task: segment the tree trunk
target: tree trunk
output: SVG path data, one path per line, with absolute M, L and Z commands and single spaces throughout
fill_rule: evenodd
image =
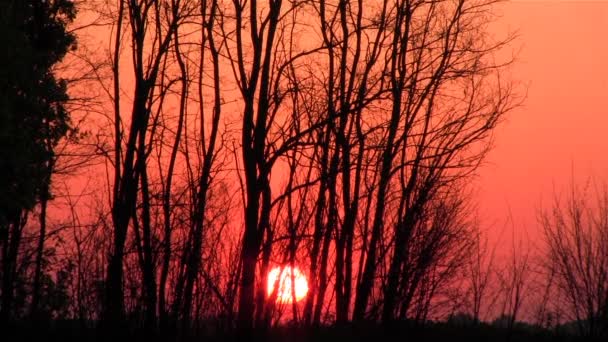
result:
M 14 295 L 14 283 L 16 274 L 17 262 L 17 258 L 21 240 L 23 226 L 25 225 L 25 217 L 20 213 L 16 213 L 6 229 L 7 235 L 3 245 L 2 272 L 2 292 L 0 314 L 0 322 L 9 322 L 12 318 Z
M 46 230 L 47 208 L 49 193 L 49 185 L 46 181 L 42 188 L 42 192 L 40 202 L 40 213 L 39 217 L 40 231 L 38 240 L 38 244 L 36 252 L 35 269 L 33 285 L 32 299 L 30 315 L 35 319 L 38 318 L 39 304 L 41 293 L 41 280 L 43 271 L 42 267 L 44 252 L 44 245 L 46 237 Z M 49 165 L 49 176 L 53 166 Z

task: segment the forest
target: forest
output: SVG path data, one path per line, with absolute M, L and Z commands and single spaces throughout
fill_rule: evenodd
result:
M 534 239 L 514 234 L 517 227 L 485 227 L 478 218 L 474 180 L 492 148 L 495 131 L 526 98 L 526 88 L 509 71 L 517 59 L 508 49 L 518 38 L 515 33 L 500 37 L 489 33 L 497 0 L 16 0 L 0 2 L 0 120 L 0 335 L 35 339 L 40 337 L 84 340 L 124 338 L 170 341 L 216 339 L 297 341 L 340 339 L 366 341 L 395 334 L 409 340 L 448 340 L 457 336 L 477 341 L 564 341 L 608 338 L 608 188 L 591 181 L 581 186 L 574 184 L 537 211 L 542 234 Z

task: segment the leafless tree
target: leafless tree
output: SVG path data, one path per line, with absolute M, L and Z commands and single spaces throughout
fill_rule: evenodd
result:
M 164 335 L 189 334 L 212 318 L 226 328 L 235 323 L 243 334 L 275 324 L 283 312 L 291 311 L 293 322 L 318 325 L 327 322 L 410 319 L 424 321 L 441 311 L 467 264 L 472 274 L 474 316 L 478 319 L 489 279 L 481 268 L 491 268 L 493 256 L 484 255 L 467 193 L 469 181 L 491 146 L 492 131 L 515 103 L 511 85 L 501 78 L 503 64 L 495 63 L 494 54 L 510 40 L 494 41 L 485 33 L 494 0 L 388 0 L 377 2 L 334 0 L 307 1 L 207 0 L 122 0 L 98 2 L 87 9 L 100 17 L 101 24 L 82 29 L 107 29 L 108 63 L 94 64 L 88 53 L 80 59 L 90 67 L 97 102 L 93 109 L 78 108 L 93 117 L 94 130 L 87 140 L 102 158 L 106 177 L 96 183 L 88 220 L 76 206 L 74 197 L 67 196 L 72 215 L 62 234 L 69 255 L 56 264 L 55 270 L 69 270 L 73 315 L 81 320 L 100 319 L 111 326 L 130 324 L 153 334 L 158 326 Z M 308 270 L 309 292 L 305 301 L 281 306 L 266 290 L 267 275 L 273 265 L 297 267 Z M 45 235 L 43 227 L 38 242 L 37 265 L 42 265 Z M 105 288 L 101 293 L 83 293 L 86 287 Z M 39 287 L 42 267 L 33 270 Z
M 426 205 L 452 183 L 472 173 L 483 159 L 489 147 L 492 129 L 499 123 L 501 117 L 514 106 L 511 88 L 500 81 L 501 66 L 492 62 L 488 55 L 507 42 L 487 43 L 481 30 L 486 19 L 479 14 L 490 7 L 492 2 L 470 2 L 464 1 L 446 2 L 399 1 L 395 3 L 393 28 L 401 37 L 395 40 L 389 52 L 391 95 L 390 100 L 391 116 L 383 133 L 387 143 L 381 146 L 380 173 L 375 197 L 375 212 L 365 256 L 365 266 L 358 287 L 353 319 L 363 320 L 377 274 L 380 242 L 385 235 L 385 222 L 396 222 L 390 240 L 394 242 L 388 275 L 389 279 L 384 291 L 383 319 L 390 322 L 396 309 L 391 298 L 395 298 L 410 237 Z M 389 183 L 400 189 L 395 198 L 395 211 L 385 212 Z
M 470 302 L 469 304 L 474 322 L 478 323 L 485 318 L 482 314 L 482 309 L 493 306 L 491 294 L 495 269 L 495 260 L 497 244 L 490 247 L 488 237 L 483 234 L 480 230 L 474 232 L 473 241 L 473 245 L 472 252 L 467 262 L 467 268 L 466 272 L 468 282 L 469 280 Z M 485 302 L 489 299 L 489 303 Z
M 499 313 L 499 318 L 507 330 L 507 338 L 510 339 L 515 323 L 521 316 L 525 301 L 530 292 L 532 283 L 531 279 L 532 273 L 529 241 L 525 239 L 521 239 L 517 240 L 515 234 L 515 228 L 513 227 L 510 255 L 506 259 L 506 263 L 501 270 L 496 274 L 499 281 L 499 287 L 501 305 L 501 309 Z
M 608 318 L 608 288 L 607 284 L 608 264 L 608 196 L 605 186 L 598 186 L 594 190 L 588 185 L 581 187 L 573 184 L 565 198 L 556 194 L 550 208 L 543 209 L 540 214 L 540 221 L 543 227 L 546 247 L 546 274 L 553 274 L 553 280 L 557 293 L 556 299 L 562 298 L 563 302 L 552 303 L 556 306 L 566 305 L 568 318 L 575 321 L 580 333 L 585 336 L 597 337 L 606 335 Z
M 138 195 L 138 184 L 142 184 L 144 204 L 148 203 L 146 162 L 149 151 L 147 135 L 154 104 L 156 85 L 163 61 L 167 55 L 176 30 L 189 8 L 181 1 L 119 1 L 115 14 L 116 19 L 114 45 L 112 52 L 113 88 L 112 101 L 114 105 L 114 144 L 113 165 L 114 171 L 112 197 L 112 218 L 114 226 L 113 244 L 108 267 L 106 284 L 105 311 L 104 319 L 111 324 L 122 322 L 125 316 L 123 300 L 123 262 L 129 224 L 134 216 Z M 156 289 L 154 272 L 152 263 L 151 232 L 148 207 L 144 207 L 142 212 L 143 218 L 143 248 L 144 286 L 146 297 L 146 321 L 149 326 L 154 326 L 156 319 Z M 125 37 L 131 41 L 132 66 L 134 81 L 130 118 L 123 114 L 123 109 L 121 81 L 124 70 L 121 66 L 122 44 Z

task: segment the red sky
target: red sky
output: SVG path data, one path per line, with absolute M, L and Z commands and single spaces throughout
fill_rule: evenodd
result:
M 497 130 L 494 150 L 490 153 L 487 164 L 480 171 L 479 188 L 481 216 L 486 222 L 494 222 L 497 229 L 503 226 L 510 207 L 518 231 L 525 229 L 531 232 L 537 232 L 536 214 L 542 198 L 546 204 L 554 188 L 563 190 L 573 177 L 580 181 L 592 176 L 599 181 L 608 181 L 608 1 L 561 1 L 555 0 L 533 1 L 513 1 L 499 6 L 498 11 L 501 16 L 493 29 L 500 35 L 508 31 L 517 31 L 519 36 L 511 49 L 517 53 L 517 60 L 512 69 L 514 78 L 527 86 L 527 97 L 522 106 L 511 113 L 505 124 Z
M 516 0 L 497 5 L 496 12 L 500 18 L 490 27 L 498 40 L 508 32 L 518 32 L 518 37 L 506 52 L 515 52 L 517 58 L 508 77 L 519 81 L 522 88 L 527 88 L 527 96 L 522 106 L 511 112 L 504 124 L 496 130 L 494 146 L 479 174 L 477 181 L 480 215 L 486 226 L 499 230 L 504 226 L 510 208 L 518 232 L 528 231 L 533 237 L 539 231 L 535 215 L 543 197 L 546 204 L 555 189 L 564 189 L 574 175 L 579 181 L 593 175 L 598 181 L 608 181 L 608 0 L 583 1 L 539 0 Z
M 496 11 L 500 16 L 492 27 L 498 39 L 507 32 L 518 31 L 518 37 L 507 52 L 516 52 L 517 58 L 508 77 L 519 81 L 523 88 L 527 88 L 527 96 L 522 106 L 511 112 L 505 123 L 496 130 L 495 148 L 491 151 L 485 164 L 479 171 L 477 182 L 480 215 L 486 228 L 492 227 L 498 231 L 503 227 L 511 210 L 517 232 L 528 232 L 533 241 L 540 231 L 535 216 L 543 198 L 546 205 L 554 189 L 565 190 L 573 175 L 579 181 L 591 176 L 608 183 L 608 0 L 582 1 L 538 0 L 518 0 L 499 5 Z

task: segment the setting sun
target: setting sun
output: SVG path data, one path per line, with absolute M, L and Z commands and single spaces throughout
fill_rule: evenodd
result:
M 271 270 L 268 275 L 267 289 L 268 297 L 276 295 L 276 301 L 283 304 L 292 303 L 293 296 L 295 295 L 296 302 L 300 301 L 307 295 L 308 289 L 308 283 L 304 274 L 296 267 L 293 268 L 293 275 L 291 266 L 284 267 L 276 267 Z M 292 290 L 292 280 L 295 280 L 295 286 Z

